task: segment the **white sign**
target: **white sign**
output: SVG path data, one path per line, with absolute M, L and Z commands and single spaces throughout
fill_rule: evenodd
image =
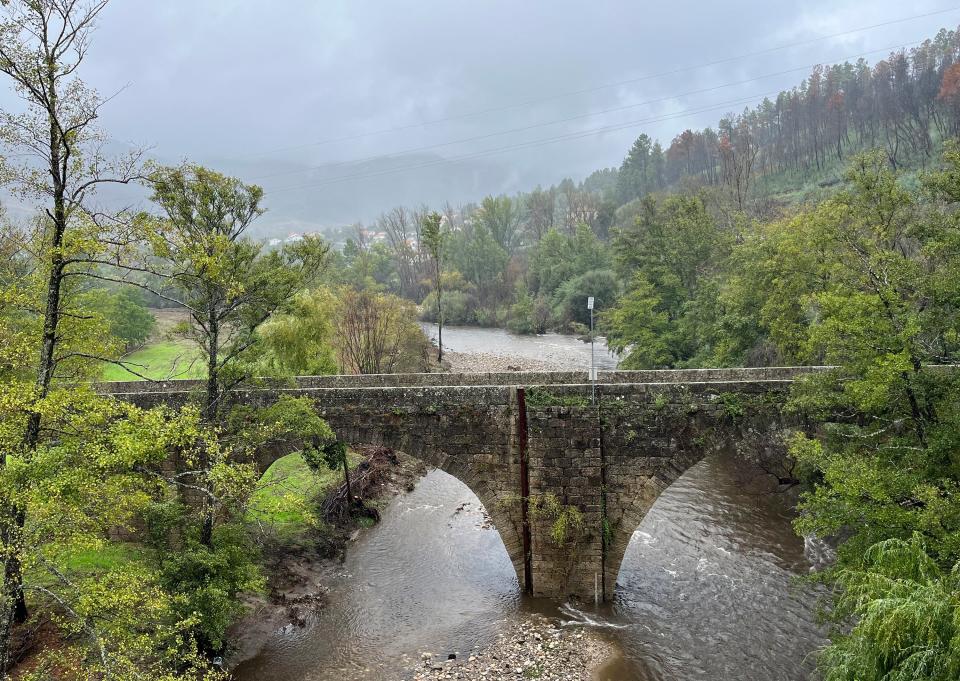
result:
M 589 371 L 589 380 L 592 381 L 597 381 L 598 379 L 598 369 L 595 367 L 591 367 Z
M 587 309 L 589 310 L 593 310 L 594 308 L 594 298 L 595 297 L 591 296 L 587 298 Z

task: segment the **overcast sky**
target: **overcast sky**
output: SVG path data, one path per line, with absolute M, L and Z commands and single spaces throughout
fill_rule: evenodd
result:
M 482 156 L 482 161 L 500 169 L 493 186 L 473 186 L 469 191 L 513 191 L 571 176 L 579 180 L 595 168 L 618 165 L 635 136 L 644 131 L 666 143 L 683 128 L 714 124 L 723 112 L 744 108 L 739 102 L 692 115 L 684 112 L 761 96 L 798 83 L 810 66 L 917 41 L 960 22 L 960 3 L 932 0 L 813 0 L 641 1 L 425 0 L 403 3 L 386 0 L 162 0 L 113 0 L 103 13 L 83 77 L 103 94 L 128 86 L 105 110 L 101 123 L 113 139 L 154 146 L 156 155 L 173 160 L 185 157 L 213 166 L 242 164 L 248 176 L 275 193 L 310 184 L 312 175 L 300 172 L 277 175 L 286 162 L 311 165 L 348 161 L 424 148 L 424 152 L 454 158 L 564 134 L 665 116 L 676 117 L 558 143 Z M 866 26 L 955 7 L 955 10 L 706 67 L 597 90 L 602 85 L 650 76 Z M 685 93 L 800 67 L 795 71 L 709 92 Z M 440 119 L 453 119 L 376 135 L 371 133 Z M 357 173 L 348 164 L 324 177 Z M 482 139 L 445 146 L 432 146 L 479 135 Z M 618 112 L 582 117 L 593 112 L 630 106 Z M 504 135 L 493 133 L 535 125 L 539 127 Z M 470 113 L 512 107 L 479 115 Z M 872 63 L 882 55 L 865 55 Z

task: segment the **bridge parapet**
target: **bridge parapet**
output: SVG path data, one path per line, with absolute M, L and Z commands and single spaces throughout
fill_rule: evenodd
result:
M 442 387 L 471 386 L 538 386 L 589 383 L 588 371 L 558 371 L 551 372 L 443 373 L 383 374 L 307 376 L 282 380 L 262 379 L 257 383 L 258 389 L 282 390 L 287 389 L 400 387 L 407 388 L 437 386 Z M 598 371 L 597 385 L 630 384 L 681 384 L 707 382 L 733 382 L 783 380 L 790 381 L 804 375 L 827 371 L 832 367 L 760 367 L 756 368 L 722 368 L 666 370 Z M 133 381 L 105 382 L 97 384 L 97 391 L 105 394 L 121 394 L 155 392 L 171 393 L 201 390 L 205 384 L 201 380 L 176 379 L 161 381 Z

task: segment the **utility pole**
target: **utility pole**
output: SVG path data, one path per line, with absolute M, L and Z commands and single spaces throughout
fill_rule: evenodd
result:
M 590 337 L 591 351 L 590 378 L 592 385 L 592 404 L 596 405 L 596 386 L 597 374 L 594 357 L 594 296 L 589 296 L 587 300 L 587 308 L 590 313 Z

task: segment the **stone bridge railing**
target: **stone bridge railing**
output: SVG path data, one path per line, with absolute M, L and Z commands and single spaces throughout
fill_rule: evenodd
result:
M 594 404 L 587 372 L 528 372 L 479 374 L 415 374 L 301 377 L 290 381 L 271 381 L 232 392 L 232 401 L 265 405 L 283 393 L 309 397 L 343 442 L 354 444 L 380 444 L 408 453 L 459 478 L 479 497 L 500 533 L 524 590 L 540 596 L 594 598 L 595 584 L 602 597 L 611 598 L 622 558 L 632 533 L 661 492 L 692 465 L 716 449 L 732 449 L 745 431 L 761 432 L 781 424 L 780 406 L 792 382 L 802 375 L 824 371 L 822 367 L 599 372 Z M 186 402 L 203 387 L 200 381 L 102 383 L 100 390 L 145 407 Z M 563 509 L 575 509 L 583 522 L 560 540 L 551 532 L 555 519 L 541 510 L 549 495 Z M 264 470 L 274 455 L 267 453 L 259 463 Z
M 379 387 L 486 386 L 521 385 L 528 386 L 589 384 L 588 371 L 531 372 L 423 373 L 307 376 L 281 380 L 261 379 L 260 383 L 265 389 L 375 388 Z M 706 382 L 793 381 L 799 376 L 825 371 L 831 367 L 800 366 L 796 367 L 725 368 L 616 371 L 598 371 L 597 385 L 624 384 L 682 384 Z M 115 394 L 184 392 L 204 388 L 203 380 L 180 380 L 159 381 L 128 381 L 98 383 L 98 392 Z

